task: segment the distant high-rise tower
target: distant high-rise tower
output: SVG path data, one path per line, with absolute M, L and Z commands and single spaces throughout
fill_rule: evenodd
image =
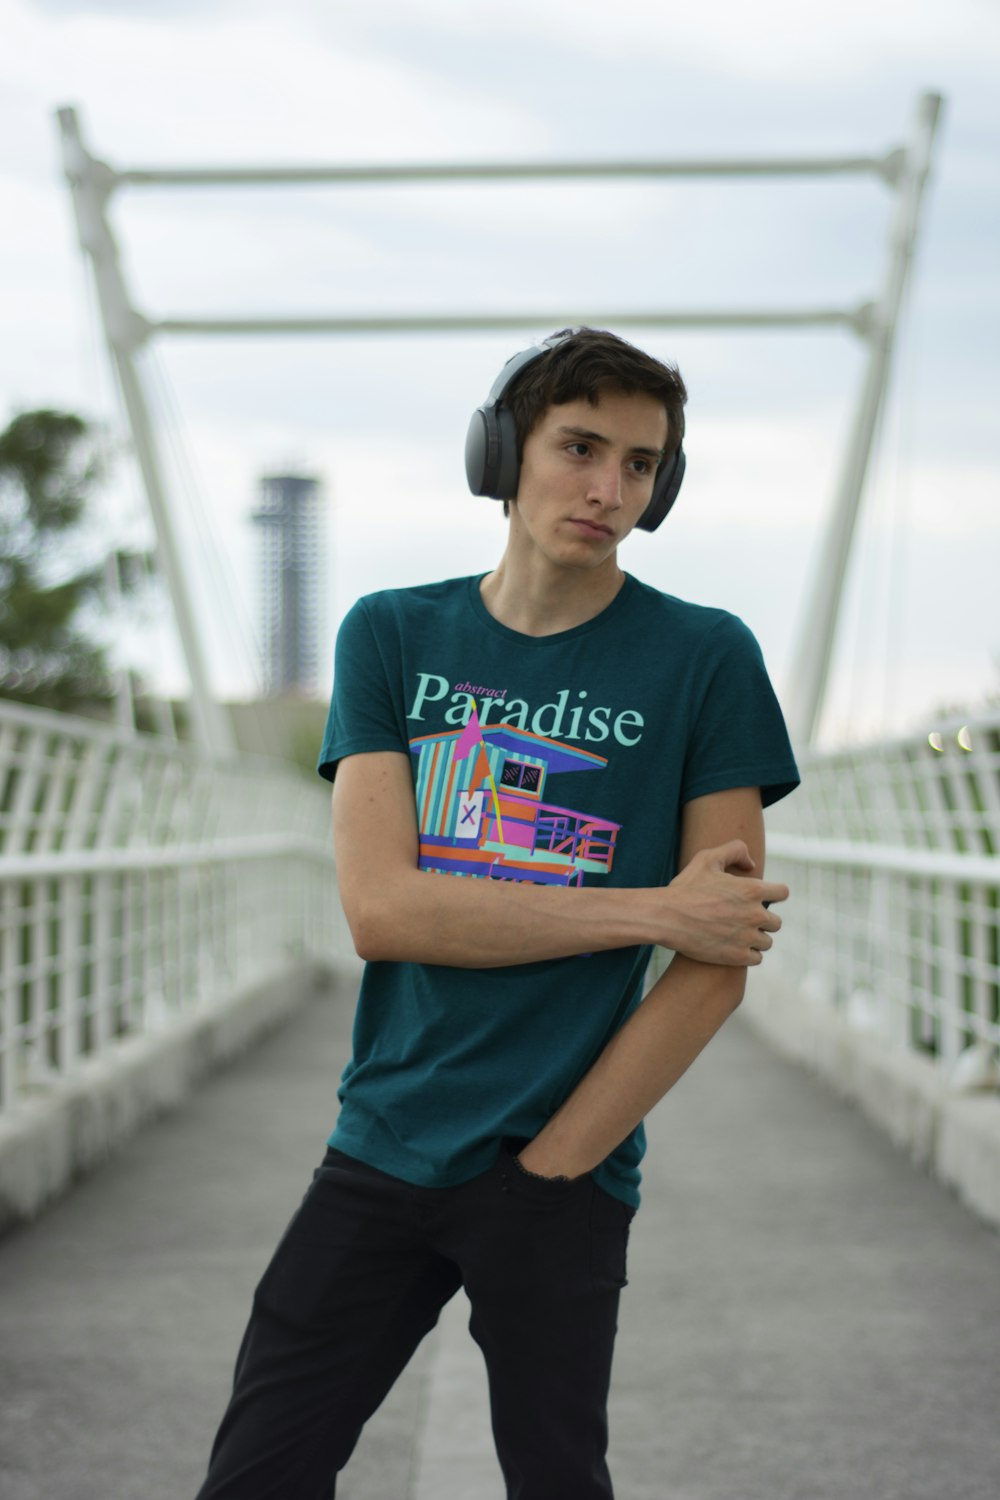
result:
M 259 601 L 265 690 L 269 697 L 291 692 L 313 697 L 319 688 L 319 657 L 323 605 L 323 580 L 326 573 L 321 489 L 318 479 L 296 475 L 286 474 L 263 477 L 260 482 L 260 503 L 252 518 L 260 529 Z

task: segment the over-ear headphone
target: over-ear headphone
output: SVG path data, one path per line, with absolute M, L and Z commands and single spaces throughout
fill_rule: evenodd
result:
M 503 397 L 515 379 L 523 370 L 578 331 L 574 329 L 518 352 L 509 359 L 494 382 L 485 402 L 476 409 L 470 421 L 465 446 L 465 460 L 468 483 L 473 494 L 501 500 L 514 498 L 518 488 L 520 465 L 513 412 L 503 404 Z M 680 489 L 686 465 L 682 443 L 658 468 L 649 504 L 636 525 L 647 532 L 655 531 L 670 510 Z

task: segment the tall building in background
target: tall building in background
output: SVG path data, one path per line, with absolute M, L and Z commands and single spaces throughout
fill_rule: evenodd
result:
M 327 574 L 322 490 L 318 479 L 289 473 L 262 477 L 260 484 L 260 504 L 252 514 L 260 535 L 259 604 L 265 692 L 269 696 L 288 694 L 315 697 L 319 689 L 319 659 L 324 606 L 324 582 Z

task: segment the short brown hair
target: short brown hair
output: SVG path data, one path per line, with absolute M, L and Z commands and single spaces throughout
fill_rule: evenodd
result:
M 519 459 L 526 439 L 549 407 L 583 399 L 596 406 L 603 391 L 615 391 L 626 395 L 646 393 L 661 401 L 668 417 L 668 437 L 664 457 L 670 456 L 679 447 L 685 432 L 684 405 L 687 399 L 686 387 L 676 366 L 666 365 L 611 332 L 584 327 L 554 333 L 551 338 L 561 340 L 521 371 L 502 399 L 514 417 Z

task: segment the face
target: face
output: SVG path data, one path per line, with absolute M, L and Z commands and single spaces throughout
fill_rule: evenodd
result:
M 667 440 L 667 417 L 664 407 L 653 395 L 606 392 L 596 406 L 584 399 L 549 407 L 524 443 L 518 494 L 511 508 L 511 541 L 521 549 L 537 553 L 559 568 L 586 569 L 615 565 L 616 546 L 630 533 L 650 502 L 657 465 Z

